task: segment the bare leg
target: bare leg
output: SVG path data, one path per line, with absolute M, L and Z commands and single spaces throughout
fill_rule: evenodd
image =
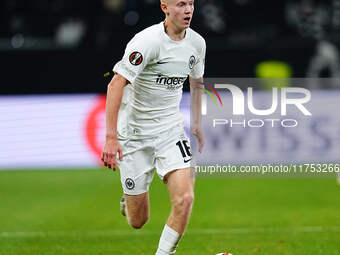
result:
M 173 229 L 181 235 L 184 233 L 186 227 L 189 220 L 192 208 L 194 197 L 194 178 L 190 172 L 190 168 L 186 168 L 171 172 L 166 176 L 165 176 L 172 204 L 172 209 L 169 217 L 167 223 L 168 226 Z
M 142 228 L 148 220 L 150 215 L 149 208 L 149 196 L 148 192 L 138 195 L 129 195 L 125 194 L 124 196 L 126 201 L 127 211 L 127 218 L 128 222 L 133 228 L 138 229 Z
M 170 215 L 164 228 L 160 239 L 159 244 L 156 255 L 170 255 L 175 254 L 177 246 L 184 232 L 191 214 L 192 206 L 194 198 L 193 188 L 194 186 L 194 178 L 190 172 L 190 168 L 189 168 L 172 171 L 165 176 L 164 180 L 167 184 L 171 200 L 172 205 L 172 209 Z

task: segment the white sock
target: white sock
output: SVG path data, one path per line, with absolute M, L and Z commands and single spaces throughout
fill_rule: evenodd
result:
M 163 230 L 159 243 L 158 249 L 156 253 L 156 255 L 171 255 L 175 254 L 177 246 L 178 243 L 181 237 L 181 235 L 171 228 L 166 224 Z

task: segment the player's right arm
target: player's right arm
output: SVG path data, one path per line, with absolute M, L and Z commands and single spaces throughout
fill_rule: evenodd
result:
M 106 108 L 106 140 L 102 154 L 102 160 L 105 166 L 116 170 L 117 166 L 116 155 L 117 157 L 117 152 L 121 161 L 123 159 L 122 148 L 118 141 L 118 133 L 117 129 L 118 115 L 122 99 L 123 91 L 124 86 L 129 83 L 133 84 L 138 75 L 142 72 L 145 67 L 157 54 L 157 47 L 153 46 L 158 42 L 147 34 L 138 34 L 129 42 L 125 50 L 123 58 L 114 66 L 113 70 L 115 75 L 108 86 Z
M 119 143 L 118 138 L 117 126 L 118 118 L 118 114 L 120 106 L 122 100 L 123 90 L 125 86 L 129 83 L 123 76 L 119 74 L 115 74 L 108 86 L 107 92 L 106 107 L 106 139 L 102 153 L 102 157 L 101 158 L 105 166 L 114 170 L 116 170 L 117 166 L 116 156 L 118 152 L 120 161 L 123 159 L 122 148 Z

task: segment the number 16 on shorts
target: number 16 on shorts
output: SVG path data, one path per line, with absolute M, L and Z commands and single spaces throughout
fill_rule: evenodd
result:
M 192 155 L 188 140 L 182 140 L 180 141 L 179 141 L 175 144 L 178 146 L 183 158 L 184 162 L 185 163 L 189 162 L 192 158 Z

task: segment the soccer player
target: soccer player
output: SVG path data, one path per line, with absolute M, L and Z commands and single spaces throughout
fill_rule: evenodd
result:
M 106 109 L 106 140 L 102 154 L 102 160 L 105 166 L 115 169 L 119 165 L 124 196 L 121 202 L 129 224 L 136 229 L 142 228 L 149 218 L 149 186 L 153 178 L 155 171 L 167 186 L 171 198 L 172 210 L 161 235 L 156 255 L 175 254 L 178 243 L 184 232 L 190 216 L 194 197 L 194 177 L 191 171 L 190 165 L 192 158 L 189 141 L 183 127 L 183 119 L 179 111 L 183 85 L 189 75 L 191 95 L 192 121 L 191 132 L 197 137 L 200 153 L 204 144 L 204 135 L 201 128 L 201 92 L 199 88 L 203 81 L 204 65 L 206 48 L 205 41 L 200 35 L 189 28 L 194 10 L 194 0 L 161 0 L 161 8 L 165 15 L 165 21 L 147 28 L 134 36 L 127 46 L 123 58 L 112 68 L 115 74 L 108 86 Z

